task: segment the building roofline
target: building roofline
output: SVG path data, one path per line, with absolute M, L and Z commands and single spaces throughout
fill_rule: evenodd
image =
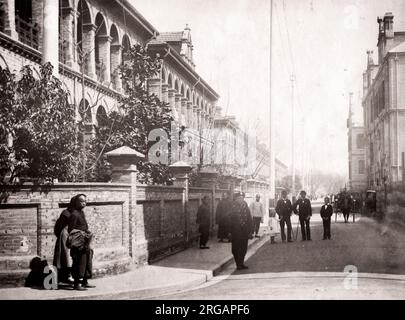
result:
M 137 10 L 135 8 L 128 0 L 115 0 L 115 1 L 130 13 L 132 17 L 140 23 L 145 30 L 149 32 L 151 36 L 158 34 L 159 34 L 159 32 L 142 14 Z
M 180 66 L 190 75 L 191 75 L 198 84 L 203 86 L 204 89 L 210 94 L 213 99 L 218 100 L 220 96 L 197 72 L 185 61 L 183 59 L 179 53 L 168 43 L 164 42 L 159 43 L 148 43 L 148 47 L 151 47 L 157 51 L 164 49 L 164 57 L 168 55 Z

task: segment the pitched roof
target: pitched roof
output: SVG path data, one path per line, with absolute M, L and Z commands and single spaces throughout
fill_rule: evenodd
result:
M 183 32 L 162 32 L 164 33 L 160 33 L 157 37 L 157 40 L 164 42 L 181 42 L 183 36 Z

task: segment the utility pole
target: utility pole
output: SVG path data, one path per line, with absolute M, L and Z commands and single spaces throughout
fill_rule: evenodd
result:
M 292 121 L 291 126 L 292 124 L 292 131 L 291 129 L 292 135 L 291 147 L 292 159 L 292 202 L 294 202 L 296 193 L 295 186 L 295 120 L 294 99 L 294 87 L 295 75 L 293 74 L 292 73 L 290 78 L 291 84 L 291 111 L 292 115 L 291 117 Z
M 270 3 L 270 46 L 269 67 L 270 71 L 269 100 L 270 107 L 269 110 L 269 127 L 270 131 L 269 142 L 269 151 L 270 161 L 269 166 L 270 170 L 269 174 L 270 184 L 269 205 L 269 209 L 275 207 L 275 145 L 274 141 L 275 133 L 275 125 L 273 109 L 272 96 L 272 83 L 273 85 L 272 79 L 273 71 L 272 73 L 273 47 L 273 28 L 272 24 L 273 20 L 273 0 L 271 0 Z

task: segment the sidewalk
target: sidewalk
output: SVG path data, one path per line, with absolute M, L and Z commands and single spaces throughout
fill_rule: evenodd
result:
M 183 251 L 168 257 L 156 263 L 135 269 L 123 274 L 95 279 L 90 282 L 97 287 L 86 291 L 74 291 L 69 286 L 53 290 L 41 290 L 23 287 L 15 288 L 0 289 L 0 300 L 12 300 L 16 299 L 33 300 L 76 299 L 116 299 L 127 294 L 136 299 L 143 299 L 183 290 L 200 285 L 211 279 L 224 268 L 234 263 L 230 243 L 218 243 L 215 237 L 208 242 L 209 250 L 202 250 L 196 245 Z M 261 237 L 249 240 L 248 254 L 251 254 L 259 248 L 268 240 L 267 230 L 264 226 L 260 231 Z

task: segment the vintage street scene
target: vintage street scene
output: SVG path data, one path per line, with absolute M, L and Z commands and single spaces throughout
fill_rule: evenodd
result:
M 73 0 L 0 0 L 0 300 L 146 300 L 150 301 L 261 300 L 405 300 L 405 0 Z M 200 315 L 247 315 L 251 306 L 242 304 L 201 305 Z M 166 316 L 192 317 L 196 310 L 162 304 L 153 311 L 156 318 Z

